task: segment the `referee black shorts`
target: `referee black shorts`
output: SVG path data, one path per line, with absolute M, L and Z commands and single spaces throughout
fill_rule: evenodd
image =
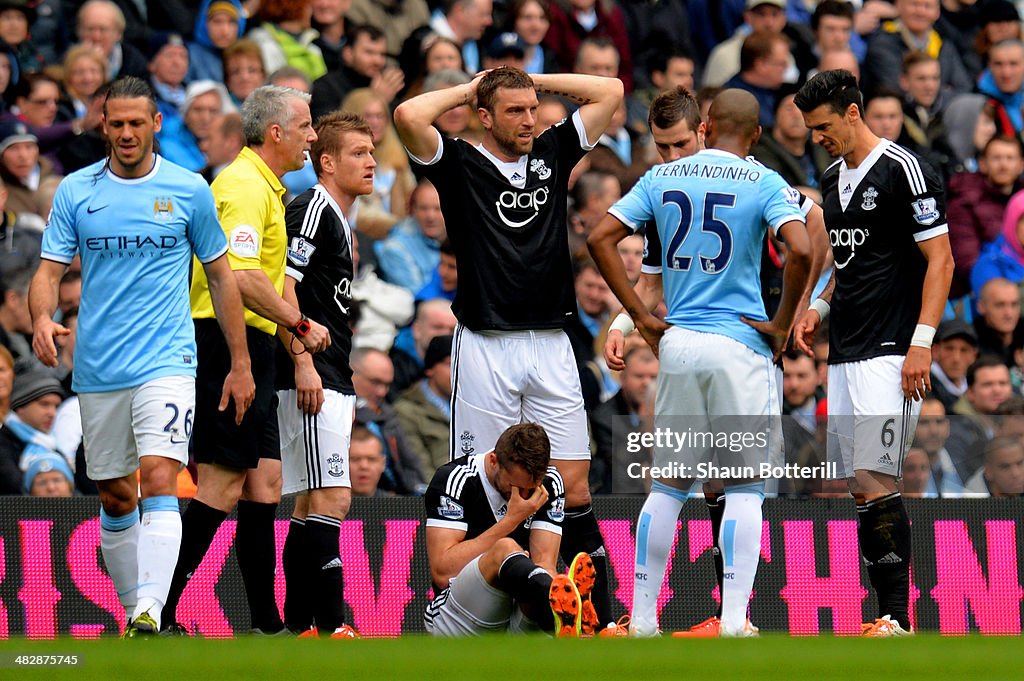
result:
M 235 407 L 233 402 L 222 412 L 218 410 L 225 378 L 230 369 L 230 352 L 223 334 L 216 319 L 196 319 L 195 323 L 197 350 L 196 411 L 192 436 L 196 463 L 215 464 L 235 469 L 257 468 L 260 458 L 281 459 L 277 413 L 277 397 L 274 387 L 276 337 L 246 325 L 247 342 L 256 391 L 254 400 L 239 426 L 235 422 Z

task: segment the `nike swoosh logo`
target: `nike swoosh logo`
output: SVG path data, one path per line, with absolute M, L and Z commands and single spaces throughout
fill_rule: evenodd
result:
M 92 214 L 101 210 L 105 209 L 109 204 L 105 205 L 104 205 L 97 208 L 89 207 L 87 208 L 87 212 L 88 214 Z

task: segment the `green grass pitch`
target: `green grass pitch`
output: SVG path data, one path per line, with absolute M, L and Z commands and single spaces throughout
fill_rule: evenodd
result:
M 247 637 L 231 640 L 168 639 L 122 641 L 116 639 L 36 641 L 17 639 L 0 642 L 0 679 L 93 679 L 109 681 L 272 679 L 276 681 L 323 681 L 345 679 L 452 681 L 531 681 L 627 679 L 645 681 L 660 679 L 724 679 L 808 681 L 828 680 L 889 681 L 960 679 L 1024 679 L 1024 661 L 1020 637 L 943 637 L 927 635 L 901 639 L 875 640 L 830 637 L 792 638 L 782 635 L 765 635 L 755 640 L 607 640 L 559 641 L 535 637 L 493 637 L 453 640 L 435 639 L 421 635 L 388 640 L 322 641 Z M 10 665 L 13 654 L 78 654 L 84 662 L 80 668 L 30 670 Z

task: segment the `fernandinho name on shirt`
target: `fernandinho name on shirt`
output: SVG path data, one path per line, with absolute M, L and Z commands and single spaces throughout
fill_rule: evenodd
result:
M 723 179 L 733 181 L 744 181 L 754 183 L 758 182 L 763 174 L 760 169 L 729 165 L 708 165 L 701 163 L 671 163 L 654 167 L 654 177 L 692 177 L 706 179 Z

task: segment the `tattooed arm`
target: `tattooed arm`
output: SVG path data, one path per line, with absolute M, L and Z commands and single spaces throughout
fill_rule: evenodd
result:
M 564 97 L 581 105 L 579 110 L 590 144 L 595 144 L 606 129 L 613 115 L 623 101 L 624 89 L 620 79 L 576 74 L 537 74 L 532 77 L 538 92 Z

